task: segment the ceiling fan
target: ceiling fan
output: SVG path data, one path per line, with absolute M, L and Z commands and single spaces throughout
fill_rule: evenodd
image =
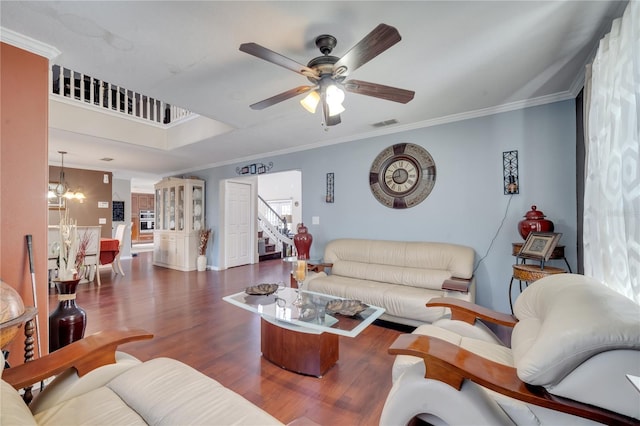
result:
M 340 58 L 330 55 L 337 43 L 336 38 L 326 34 L 316 37 L 315 44 L 323 55 L 310 60 L 306 66 L 255 43 L 241 43 L 239 50 L 288 69 L 306 77 L 314 85 L 300 86 L 253 104 L 249 106 L 255 110 L 260 110 L 299 95 L 310 92 L 300 103 L 313 114 L 321 101 L 325 125 L 332 126 L 341 123 L 340 113 L 344 111 L 342 103 L 345 91 L 406 104 L 413 99 L 415 92 L 398 88 L 357 80 L 344 80 L 348 75 L 401 40 L 400 35 L 396 28 L 385 24 L 380 24 Z

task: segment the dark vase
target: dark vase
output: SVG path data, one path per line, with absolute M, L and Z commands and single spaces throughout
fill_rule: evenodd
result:
M 86 314 L 84 310 L 76 305 L 76 289 L 80 279 L 65 281 L 54 281 L 58 292 L 58 307 L 49 315 L 49 351 L 52 352 L 65 346 L 73 342 L 83 338 L 86 326 Z
M 309 253 L 310 249 L 313 239 L 312 235 L 309 233 L 307 227 L 302 223 L 298 226 L 297 231 L 298 233 L 293 237 L 294 244 L 298 253 L 297 258 L 301 260 L 305 260 L 309 259 Z
M 545 219 L 546 216 L 542 212 L 537 210 L 537 206 L 533 205 L 530 211 L 526 213 L 525 218 L 518 223 L 518 230 L 523 239 L 527 239 L 530 232 L 554 232 L 554 225 L 552 221 Z

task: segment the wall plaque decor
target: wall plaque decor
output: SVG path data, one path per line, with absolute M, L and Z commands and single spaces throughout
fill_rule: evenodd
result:
M 410 208 L 424 201 L 433 189 L 436 178 L 436 167 L 432 156 L 423 148 L 417 145 L 409 143 L 400 143 L 386 148 L 376 157 L 371 166 L 369 176 L 370 189 L 377 200 L 385 206 L 396 209 Z
M 514 194 L 518 194 L 519 192 L 518 156 L 518 150 L 514 150 L 512 151 L 507 151 L 503 152 L 503 187 L 505 195 Z
M 326 196 L 325 201 L 328 203 L 334 203 L 334 173 L 327 173 L 326 176 Z
M 273 166 L 273 162 L 269 162 L 268 164 L 258 163 L 254 163 L 241 167 L 236 167 L 236 171 L 238 175 L 249 174 L 262 174 L 270 170 Z

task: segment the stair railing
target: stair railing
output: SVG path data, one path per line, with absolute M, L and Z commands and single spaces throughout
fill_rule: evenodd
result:
M 270 241 L 273 241 L 276 246 L 276 251 L 280 251 L 285 257 L 287 254 L 287 247 L 294 247 L 292 239 L 282 233 L 270 223 L 268 219 L 266 218 L 259 212 L 258 215 L 259 229 L 263 232 L 264 236 L 268 237 Z
M 276 212 L 262 197 L 258 196 L 258 210 L 264 217 L 272 226 L 273 228 L 277 229 L 279 233 L 287 235 L 288 233 L 287 221 Z
M 276 245 L 276 249 L 283 253 L 287 251 L 287 247 L 294 247 L 292 239 L 288 235 L 287 221 L 276 212 L 262 197 L 258 196 L 258 216 L 259 226 L 262 231 L 267 234 L 270 239 L 274 241 Z

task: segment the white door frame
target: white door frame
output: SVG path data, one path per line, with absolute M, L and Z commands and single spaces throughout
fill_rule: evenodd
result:
M 221 180 L 219 184 L 220 219 L 219 246 L 219 264 L 221 270 L 227 269 L 226 244 L 226 226 L 227 220 L 226 215 L 227 195 L 227 183 L 234 183 L 250 185 L 250 228 L 248 245 L 253 248 L 250 255 L 250 263 L 254 264 L 259 262 L 257 238 L 257 206 L 258 182 L 257 177 L 248 177 L 244 178 L 233 178 Z

